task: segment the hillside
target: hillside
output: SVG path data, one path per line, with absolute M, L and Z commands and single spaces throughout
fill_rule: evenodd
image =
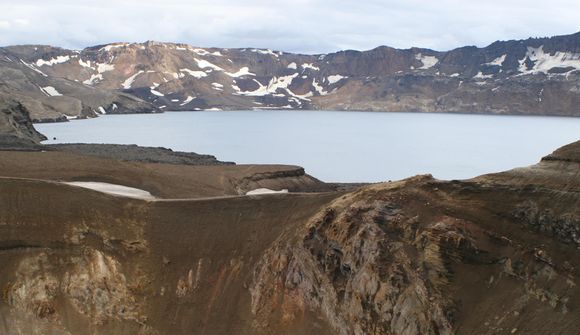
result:
M 345 51 L 316 55 L 293 54 L 265 49 L 234 49 L 193 47 L 189 45 L 157 42 L 133 43 L 120 43 L 91 47 L 78 51 L 46 46 L 15 46 L 0 48 L 1 94 L 9 94 L 17 98 L 30 109 L 33 119 L 41 121 L 93 116 L 104 113 L 150 112 L 168 110 L 231 109 L 309 109 L 517 114 L 580 116 L 580 32 L 572 35 L 514 41 L 498 41 L 484 48 L 464 47 L 445 52 L 416 48 L 402 50 L 383 46 L 367 51 Z
M 256 187 L 289 188 L 302 192 L 323 185 L 290 166 L 187 166 L 120 161 L 68 153 L 2 152 L 0 162 L 0 288 L 0 332 L 8 334 L 319 334 L 576 334 L 580 326 L 579 256 L 580 202 L 580 141 L 555 151 L 536 165 L 462 181 L 440 181 L 428 176 L 366 186 L 350 192 L 298 193 L 252 196 L 235 196 Z M 131 186 L 150 192 L 159 199 L 148 201 L 118 197 L 61 183 L 72 180 L 95 180 Z

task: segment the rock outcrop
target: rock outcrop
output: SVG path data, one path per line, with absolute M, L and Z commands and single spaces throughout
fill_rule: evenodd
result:
M 39 141 L 46 139 L 43 135 L 36 131 L 34 128 L 27 109 L 20 103 L 14 100 L 0 98 L 0 148 L 3 150 L 35 150 L 39 148 Z

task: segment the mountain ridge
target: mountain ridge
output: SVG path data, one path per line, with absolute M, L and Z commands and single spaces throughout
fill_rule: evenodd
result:
M 186 44 L 151 41 L 140 43 L 118 42 L 88 47 L 82 50 L 69 50 L 58 47 L 34 45 L 0 47 L 0 71 L 8 69 L 26 72 L 33 85 L 43 79 L 52 83 L 38 84 L 28 90 L 46 95 L 47 104 L 72 94 L 62 92 L 60 80 L 68 80 L 72 91 L 100 90 L 98 94 L 110 97 L 87 104 L 79 93 L 73 94 L 82 107 L 71 112 L 69 106 L 58 106 L 50 112 L 37 112 L 31 107 L 32 118 L 38 121 L 62 121 L 67 118 L 90 117 L 105 113 L 156 112 L 166 110 L 306 109 L 338 110 L 435 112 L 580 116 L 580 32 L 569 35 L 521 40 L 496 41 L 485 47 L 465 46 L 442 52 L 423 48 L 396 49 L 385 45 L 366 51 L 345 50 L 326 54 L 296 54 L 268 49 L 246 48 L 203 48 Z M 119 99 L 134 99 L 119 111 Z

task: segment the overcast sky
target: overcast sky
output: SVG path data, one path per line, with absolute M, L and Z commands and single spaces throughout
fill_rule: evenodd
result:
M 46 44 L 76 49 L 117 41 L 140 42 L 150 40 L 187 43 L 198 46 L 237 47 L 261 47 L 292 52 L 321 53 L 347 49 L 367 50 L 383 44 L 403 48 L 415 46 L 446 50 L 465 45 L 485 46 L 496 40 L 515 39 L 568 34 L 580 31 L 580 0 L 388 0 L 289 0 L 285 1 L 267 0 L 160 0 L 156 1 L 132 0 L 0 0 L 0 45 L 27 44 Z

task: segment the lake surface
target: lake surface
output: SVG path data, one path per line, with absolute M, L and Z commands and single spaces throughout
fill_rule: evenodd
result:
M 580 139 L 580 118 L 397 113 L 301 111 L 235 111 L 229 112 L 170 112 L 162 114 L 108 115 L 93 119 L 59 123 L 34 125 L 37 129 L 51 139 L 45 143 L 111 143 L 161 147 L 214 155 L 221 160 L 241 163 L 275 163 L 301 165 L 310 174 L 325 181 L 350 182 L 373 182 L 399 179 L 419 174 L 430 173 L 440 179 L 461 179 L 533 164 L 560 146 Z

